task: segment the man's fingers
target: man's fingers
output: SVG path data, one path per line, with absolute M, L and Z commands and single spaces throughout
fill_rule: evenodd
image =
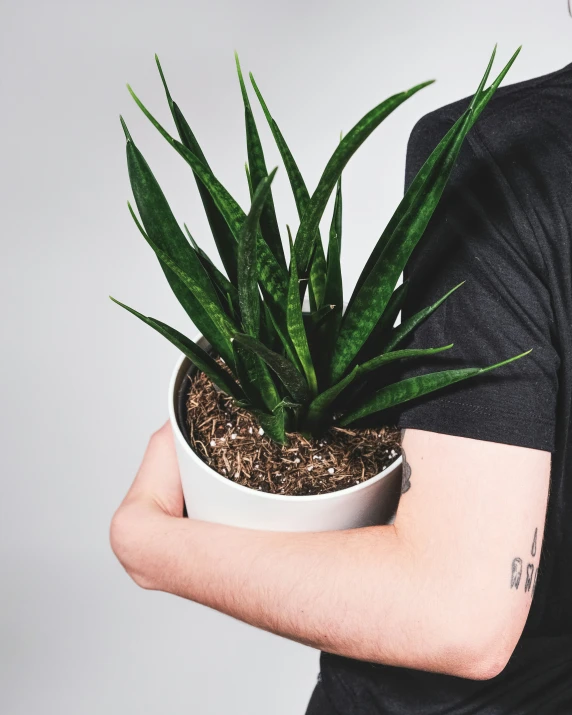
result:
M 172 429 L 168 419 L 165 424 L 151 436 L 141 464 L 127 498 L 136 495 L 143 495 L 154 500 L 165 512 L 173 516 L 182 516 L 184 502 Z

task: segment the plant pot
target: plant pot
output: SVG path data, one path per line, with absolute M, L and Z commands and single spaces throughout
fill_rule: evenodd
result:
M 278 531 L 326 531 L 393 523 L 400 493 L 402 459 L 400 455 L 381 473 L 357 485 L 325 494 L 300 496 L 275 494 L 259 491 L 236 483 L 218 473 L 201 460 L 190 445 L 186 425 L 186 399 L 196 368 L 186 356 L 182 355 L 177 362 L 170 381 L 168 403 L 169 415 L 174 437 L 187 513 L 191 518 L 248 528 Z M 209 351 L 210 345 L 200 334 L 193 340 L 204 349 Z

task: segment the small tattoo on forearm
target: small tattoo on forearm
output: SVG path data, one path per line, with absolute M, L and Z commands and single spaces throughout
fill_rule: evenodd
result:
M 525 592 L 528 592 L 531 588 L 534 571 L 534 564 L 529 563 L 527 566 L 526 578 L 525 583 L 525 589 L 524 587 Z
M 524 591 L 527 592 L 531 591 L 531 596 L 534 595 L 538 573 L 538 566 L 536 566 L 532 563 L 528 563 L 526 569 L 526 574 L 525 578 Z M 521 558 L 515 557 L 512 562 L 511 569 L 511 588 L 518 589 L 520 584 L 522 573 L 522 567 L 523 563 Z M 537 552 L 537 546 L 538 528 L 535 528 L 530 555 L 535 556 Z
M 402 479 L 401 494 L 403 494 L 409 490 L 411 486 L 410 477 L 411 479 L 411 467 L 407 461 L 405 452 L 402 447 Z
M 511 588 L 518 589 L 520 583 L 522 571 L 522 560 L 517 557 L 513 559 L 511 571 Z

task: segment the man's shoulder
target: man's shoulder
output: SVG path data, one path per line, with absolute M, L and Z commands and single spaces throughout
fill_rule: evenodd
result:
M 481 137 L 503 143 L 503 138 L 511 137 L 514 133 L 517 124 L 521 128 L 525 125 L 529 131 L 543 131 L 539 120 L 551 111 L 557 121 L 566 121 L 569 127 L 572 110 L 572 63 L 560 70 L 508 85 L 500 87 L 481 115 L 475 128 Z M 421 117 L 414 126 L 409 137 L 407 151 L 408 174 L 410 179 L 411 166 L 417 170 L 429 154 L 469 105 L 473 95 L 469 95 L 432 111 Z M 547 96 L 563 105 L 559 110 L 551 109 L 546 100 Z

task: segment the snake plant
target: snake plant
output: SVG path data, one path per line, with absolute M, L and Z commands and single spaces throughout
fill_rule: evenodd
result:
M 373 414 L 526 356 L 526 352 L 490 366 L 432 372 L 388 384 L 372 391 L 363 390 L 369 379 L 394 361 L 422 358 L 452 348 L 453 344 L 421 349 L 399 349 L 403 339 L 463 284 L 452 287 L 442 298 L 394 328 L 407 291 L 407 282 L 395 286 L 439 201 L 467 133 L 487 105 L 518 55 L 520 47 L 494 82 L 486 88 L 495 52 L 467 109 L 432 152 L 409 187 L 367 261 L 345 309 L 341 265 L 342 219 L 342 171 L 356 151 L 380 124 L 405 101 L 432 82 L 426 82 L 387 98 L 362 117 L 339 142 L 311 196 L 285 139 L 250 72 L 250 80 L 281 155 L 296 202 L 299 222 L 294 238 L 288 225 L 289 258 L 284 250 L 271 188 L 277 167 L 268 172 L 255 119 L 236 51 L 235 58 L 245 115 L 247 155 L 246 172 L 251 202 L 247 213 L 217 179 L 178 104 L 172 98 L 157 56 L 156 61 L 179 139 L 174 138 L 147 109 L 128 84 L 129 91 L 140 109 L 192 169 L 224 271 L 218 268 L 185 227 L 183 232 L 150 168 L 123 121 L 129 177 L 139 217 L 128 203 L 136 226 L 155 253 L 171 287 L 186 313 L 212 347 L 209 353 L 174 328 L 114 300 L 168 339 L 241 407 L 253 412 L 266 433 L 278 443 L 286 443 L 288 431 L 316 438 L 333 425 L 346 426 Z M 332 192 L 336 191 L 326 253 L 318 227 Z M 310 310 L 302 310 L 307 289 Z

